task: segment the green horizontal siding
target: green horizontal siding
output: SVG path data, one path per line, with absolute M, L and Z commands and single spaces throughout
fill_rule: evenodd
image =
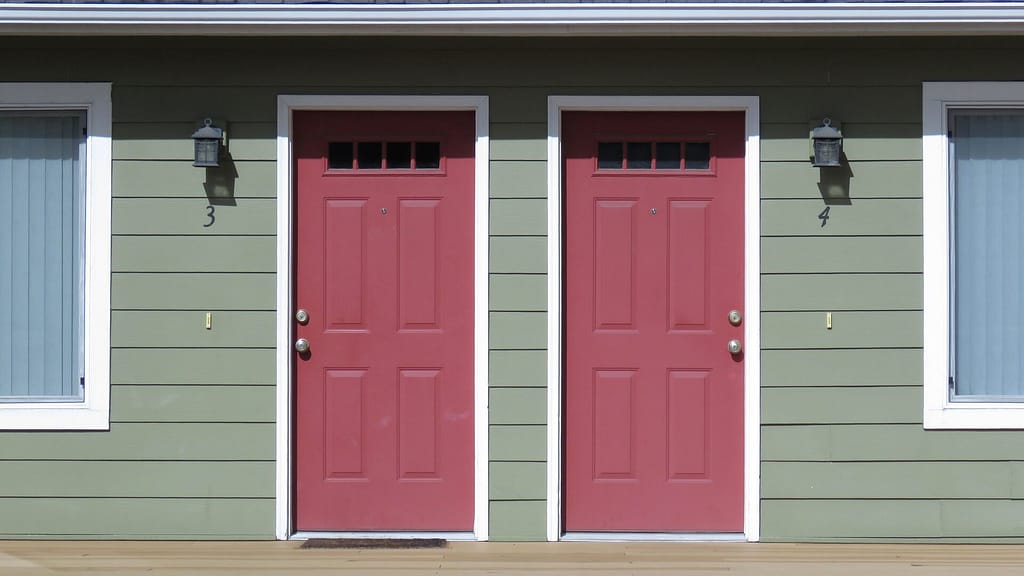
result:
M 161 199 L 149 198 L 118 198 L 113 201 L 113 233 L 117 235 L 273 235 L 276 231 L 276 200 L 271 198 L 249 199 L 236 200 L 233 205 L 214 204 L 212 215 L 209 208 L 211 201 L 205 197 L 184 199 L 176 198 Z
M 957 430 L 924 430 L 919 424 L 814 425 L 766 426 L 762 428 L 762 458 L 767 461 L 827 461 L 840 462 L 921 461 L 1017 461 L 1024 450 L 1024 436 L 1014 431 L 972 431 L 968 434 Z
M 272 236 L 244 237 L 219 236 L 211 237 L 179 236 L 157 236 L 133 237 L 115 236 L 112 240 L 112 268 L 114 272 L 274 272 L 276 268 L 276 239 Z
M 547 195 L 547 168 L 546 163 L 537 161 L 524 161 L 520 160 L 510 161 L 494 160 L 490 166 L 490 198 L 531 198 L 544 199 Z
M 845 311 L 832 313 L 832 328 L 827 328 L 826 312 L 762 312 L 762 349 L 877 348 L 913 348 L 922 346 L 922 311 Z
M 494 500 L 525 500 L 529 499 L 540 500 L 545 498 L 546 492 L 546 462 L 490 462 L 489 473 L 489 488 L 490 498 Z
M 951 500 L 940 502 L 943 536 L 961 537 L 992 537 L 996 538 L 1009 537 L 1019 537 L 1024 527 L 1024 502 L 1017 493 L 1017 499 L 977 501 Z
M 808 161 L 761 163 L 761 199 L 812 199 L 821 202 L 826 198 L 835 203 L 849 202 L 852 207 L 862 200 L 880 198 L 921 198 L 923 189 L 921 163 L 916 161 L 891 161 L 882 159 L 871 161 L 853 161 L 848 164 L 848 170 L 835 174 L 812 167 Z M 841 189 L 825 195 L 821 183 L 828 184 L 837 182 L 844 184 Z
M 489 456 L 492 462 L 546 462 L 547 446 L 547 431 L 545 425 L 495 425 L 490 427 L 489 436 Z
M 843 122 L 838 126 L 843 134 L 843 154 L 849 162 L 884 159 L 892 161 L 909 160 L 920 160 L 922 156 L 920 140 L 921 126 L 918 122 L 865 123 Z M 804 122 L 781 124 L 763 123 L 761 136 L 765 143 L 762 147 L 762 162 L 807 162 L 811 154 L 810 131 L 820 124 L 820 119 L 810 123 Z
M 806 462 L 835 461 L 832 457 L 831 431 L 833 427 L 829 425 L 782 425 L 770 426 L 762 425 L 760 431 L 761 440 L 760 455 L 763 467 L 766 462 L 775 461 L 797 461 Z M 864 426 L 851 426 L 855 428 L 864 428 Z
M 972 537 L 982 533 L 960 534 L 944 507 L 951 503 L 973 511 L 971 504 L 1016 498 L 1017 461 L 1003 449 L 995 450 L 1010 460 L 987 461 L 985 455 L 949 462 L 979 443 L 956 433 L 963 445 L 945 453 L 940 440 L 921 429 L 922 397 L 923 286 L 921 276 L 922 191 L 919 79 L 890 77 L 871 95 L 852 89 L 844 98 L 822 89 L 809 90 L 822 104 L 806 103 L 809 117 L 783 121 L 797 100 L 762 102 L 761 231 L 762 362 L 761 369 L 761 536 L 763 540 L 877 541 Z M 825 114 L 837 120 L 844 133 L 844 167 L 839 170 L 815 169 L 808 164 L 808 132 Z M 866 61 L 883 77 L 892 70 L 870 56 L 847 53 L 829 75 L 834 78 L 871 74 Z M 878 96 L 893 97 L 894 108 L 881 111 Z M 907 52 L 893 51 L 894 58 L 906 62 Z M 993 537 L 1013 537 L 1013 531 L 1003 531 Z M 826 313 L 831 313 L 831 329 L 826 328 Z M 903 436 L 885 435 L 895 429 Z
M 489 280 L 489 289 L 490 307 L 492 311 L 545 311 L 547 306 L 547 276 L 542 274 L 491 274 Z
M 496 541 L 515 541 L 546 540 L 546 502 L 542 500 L 526 500 L 498 501 L 492 500 L 489 504 L 490 527 L 489 534 L 490 539 Z
M 934 538 L 942 536 L 942 515 L 940 502 L 933 500 L 863 500 L 854 499 L 821 500 L 798 499 L 794 500 L 762 500 L 762 541 L 787 541 L 791 540 L 822 541 L 852 538 L 888 539 L 897 538 Z
M 490 235 L 495 236 L 544 236 L 547 232 L 547 204 L 545 199 L 529 199 L 490 199 Z
M 489 356 L 489 384 L 494 387 L 546 387 L 547 371 L 547 350 L 492 350 Z
M 918 349 L 825 349 L 803 350 L 794 349 L 762 351 L 761 387 L 794 386 L 863 386 L 920 385 L 922 381 L 922 351 Z
M 270 423 L 115 423 L 111 424 L 109 432 L 94 433 L 40 432 L 3 432 L 4 441 L 0 446 L 0 458 L 7 460 L 42 459 L 89 461 L 96 460 L 245 461 L 272 461 L 275 457 L 275 425 Z M 115 417 L 117 409 L 113 406 Z
M 881 540 L 897 538 L 1018 538 L 1024 523 L 1024 502 L 1016 500 L 767 500 L 762 502 L 762 512 L 765 520 L 762 526 L 765 541 L 804 540 L 820 541 L 852 539 Z
M 274 500 L 270 498 L 191 498 L 0 498 L 0 536 L 31 536 L 45 538 L 126 538 L 235 539 L 273 539 Z
M 195 123 L 204 118 L 230 118 L 231 123 L 273 122 L 276 106 L 276 88 L 260 86 L 224 86 L 210 87 L 204 90 L 193 90 L 186 84 L 169 90 L 165 85 L 122 85 L 112 93 L 114 120 L 116 124 L 139 123 L 149 124 L 155 122 L 184 124 Z M 190 139 L 191 134 L 186 132 L 180 136 L 182 140 Z
M 922 205 L 919 199 L 857 199 L 848 205 L 832 204 L 828 206 L 827 219 L 821 218 L 823 207 L 822 199 L 814 200 L 762 200 L 761 207 L 762 236 L 849 236 L 854 235 L 875 236 L 920 235 L 922 231 Z
M 0 461 L 0 474 L 5 480 L 0 486 L 0 500 L 17 497 L 102 498 L 132 498 L 147 497 L 157 494 L 169 498 L 272 498 L 274 494 L 273 462 L 201 462 L 147 461 L 29 461 Z
M 490 332 L 490 345 L 492 349 L 542 349 L 546 347 L 546 333 L 547 327 L 546 314 L 542 313 L 514 312 L 491 312 L 489 316 Z
M 259 74 L 246 67 L 200 70 L 184 57 L 160 57 L 160 66 L 153 66 L 154 54 L 168 54 L 169 39 L 138 39 L 131 50 L 117 54 L 118 69 L 130 71 L 125 82 L 143 86 L 166 86 L 171 79 L 199 86 L 266 86 L 288 93 L 309 93 L 345 87 L 356 93 L 412 92 L 412 87 L 428 86 L 440 92 L 478 87 L 532 85 L 628 90 L 635 87 L 687 86 L 693 89 L 754 86 L 819 86 L 830 84 L 838 87 L 888 85 L 912 87 L 923 78 L 942 80 L 984 77 L 996 80 L 1016 79 L 1012 73 L 978 57 L 1015 49 L 1019 46 L 1002 38 L 972 38 L 969 46 L 944 39 L 848 38 L 843 43 L 829 44 L 829 60 L 814 66 L 805 65 L 807 49 L 821 49 L 821 40 L 809 38 L 785 39 L 737 38 L 617 38 L 614 51 L 603 38 L 532 38 L 528 43 L 516 38 L 450 39 L 389 38 L 383 43 L 360 38 L 296 38 L 289 40 L 289 50 L 255 39 L 197 38 L 189 47 L 190 53 L 217 50 L 227 58 L 262 62 Z M 77 48 L 84 61 L 56 68 L 69 79 L 85 80 L 110 67 L 111 60 L 90 62 L 83 57 L 113 53 L 121 44 L 109 39 L 96 39 Z M 54 72 L 31 67 L 36 61 L 64 49 L 35 41 L 28 45 L 33 58 L 4 66 L 12 77 L 37 80 L 52 77 Z M 315 74 L 336 61 L 336 54 L 368 49 L 370 44 L 376 52 L 375 60 L 352 63 L 354 73 L 342 78 Z M 309 65 L 294 66 L 294 51 L 307 55 Z M 806 107 L 816 112 L 830 110 L 828 101 Z M 677 68 L 685 55 L 685 74 L 666 74 Z M 217 106 L 210 105 L 209 115 L 217 116 Z M 554 53 L 560 65 L 538 66 L 551 63 Z
M 920 272 L 922 268 L 922 240 L 918 237 L 766 237 L 761 240 L 762 257 L 761 262 L 762 272 L 767 274 L 788 273 L 911 273 Z
M 161 66 L 153 66 L 154 52 L 165 54 L 169 45 L 163 38 L 135 42 L 142 49 L 118 55 L 117 62 L 131 73 L 131 82 L 141 85 L 165 86 L 169 78 L 184 78 L 198 86 L 228 86 L 239 85 L 281 87 L 285 94 L 346 87 L 355 92 L 410 92 L 410 87 L 429 86 L 439 91 L 460 87 L 525 85 L 603 87 L 625 90 L 635 86 L 731 87 L 736 86 L 866 86 L 881 85 L 912 86 L 921 78 L 962 79 L 966 72 L 983 72 L 994 80 L 1016 79 L 1012 72 L 999 69 L 990 62 L 979 64 L 977 55 L 1012 49 L 1017 45 L 996 39 L 972 39 L 970 47 L 958 42 L 957 49 L 939 39 L 846 39 L 846 43 L 830 45 L 828 62 L 813 66 L 805 65 L 807 49 L 821 48 L 818 39 L 676 38 L 616 38 L 615 50 L 608 50 L 607 38 L 532 38 L 528 43 L 515 38 L 481 40 L 466 38 L 439 39 L 393 38 L 372 45 L 377 56 L 373 61 L 353 63 L 354 75 L 343 77 L 320 77 L 315 73 L 336 62 L 336 54 L 365 50 L 369 42 L 360 38 L 296 38 L 289 41 L 290 48 L 307 56 L 309 64 L 295 67 L 292 52 L 256 39 L 197 38 L 189 47 L 197 53 L 214 49 L 234 60 L 251 59 L 265 64 L 260 71 L 273 70 L 273 74 L 258 74 L 244 67 L 200 71 L 185 58 L 161 58 Z M 87 78 L 105 67 L 85 61 L 59 69 L 70 78 Z M 78 48 L 82 56 L 109 54 L 120 43 L 98 39 Z M 7 65 L 13 76 L 37 79 L 41 73 L 27 61 Z M 57 48 L 35 44 L 33 54 L 42 59 Z M 681 56 L 685 56 L 685 74 L 665 74 L 678 68 Z M 537 66 L 550 62 L 555 53 L 561 66 Z
M 750 91 L 762 95 L 761 118 L 763 123 L 806 123 L 809 118 L 823 117 L 826 113 L 842 123 L 870 123 L 901 124 L 921 118 L 921 99 L 919 86 L 819 86 L 812 89 L 791 86 L 756 88 Z M 880 159 L 877 155 L 865 159 Z M 813 113 L 818 110 L 823 110 L 818 114 Z
M 490 399 L 490 424 L 495 425 L 509 424 L 514 425 L 545 425 L 547 420 L 546 403 L 546 390 L 542 388 L 492 388 L 489 395 Z
M 518 122 L 516 123 L 492 123 L 490 127 L 491 146 L 490 151 L 490 158 L 492 162 L 507 160 L 518 161 L 528 160 L 537 161 L 545 161 L 547 157 L 547 147 L 546 140 L 548 128 L 545 122 Z
M 142 386 L 113 386 L 111 392 L 112 422 L 275 422 L 275 386 L 218 386 L 206 384 L 195 386 L 172 386 L 164 385 Z
M 112 190 L 115 198 L 194 198 L 199 199 L 209 197 L 205 186 L 207 175 L 206 170 L 193 167 L 191 161 L 114 161 L 112 167 Z M 245 162 L 235 161 L 231 167 L 235 174 L 233 196 L 236 200 L 244 198 L 276 198 L 276 164 L 272 162 Z
M 547 447 L 546 408 L 547 314 L 547 203 L 546 124 L 541 116 L 527 119 L 523 110 L 535 110 L 546 98 L 536 93 L 516 98 L 493 93 L 491 104 L 492 126 L 490 178 L 489 231 L 491 238 L 489 292 L 489 325 L 491 354 L 489 468 L 490 538 L 496 540 L 545 540 L 546 457 Z
M 191 133 L 201 126 L 198 120 L 194 122 L 164 122 L 117 123 L 113 127 L 113 160 L 185 160 L 191 162 L 194 157 L 194 147 L 190 137 Z M 276 125 L 271 122 L 237 122 L 214 118 L 215 125 L 225 130 L 226 152 L 233 161 L 255 160 L 276 161 Z
M 272 385 L 276 384 L 276 362 L 275 351 L 268 349 L 112 349 L 111 354 L 111 379 L 113 384 L 229 384 Z
M 215 274 L 191 273 L 116 273 L 112 276 L 111 299 L 118 310 L 196 310 L 209 311 L 232 310 L 254 310 L 273 311 L 276 305 L 276 276 L 268 273 L 237 273 Z
M 1016 432 L 924 431 L 921 427 L 921 213 L 921 80 L 1018 80 L 1018 70 L 1001 64 L 1024 52 L 1023 39 L 865 38 L 835 39 L 597 38 L 290 38 L 284 45 L 255 38 L 116 38 L 17 38 L 0 39 L 0 49 L 24 55 L 0 63 L 4 78 L 23 81 L 108 81 L 114 82 L 113 247 L 112 429 L 110 433 L 0 433 L 0 465 L 54 461 L 97 482 L 121 472 L 103 461 L 168 462 L 167 483 L 133 486 L 135 497 L 60 497 L 50 489 L 0 502 L 0 535 L 70 537 L 267 537 L 273 532 L 273 501 L 266 490 L 259 497 L 229 499 L 216 492 L 176 499 L 175 493 L 220 481 L 201 475 L 221 470 L 228 480 L 250 471 L 253 485 L 269 491 L 274 450 L 276 259 L 276 103 L 280 94 L 487 94 L 490 114 L 490 400 L 492 470 L 491 537 L 500 540 L 545 538 L 547 374 L 547 351 L 547 108 L 550 95 L 753 95 L 760 103 L 762 311 L 761 335 L 762 443 L 765 479 L 761 534 L 766 540 L 1011 539 L 1024 536 L 1016 487 L 1024 442 Z M 207 115 L 225 123 L 230 157 L 221 170 L 192 168 L 190 133 Z M 836 171 L 810 167 L 807 133 L 827 114 L 843 127 L 847 165 Z M 977 497 L 995 484 L 964 485 L 971 471 L 986 474 L 987 482 L 1003 482 L 1009 469 L 1011 491 Z M 231 62 L 259 62 L 259 72 L 248 66 L 196 67 L 193 63 L 212 50 Z M 373 58 L 353 61 L 340 77 L 319 73 L 336 65 L 338 54 L 373 53 Z M 218 222 L 206 229 L 206 205 L 214 202 Z M 807 65 L 811 53 L 828 53 L 826 61 Z M 22 475 L 9 489 L 32 490 Z M 213 331 L 203 328 L 204 313 L 213 312 Z M 833 312 L 833 330 L 825 331 L 824 312 Z M 817 215 L 828 205 L 830 218 L 823 228 Z
M 198 311 L 114 311 L 111 315 L 112 347 L 117 348 L 252 348 L 259 347 L 270 348 L 275 345 L 275 313 L 267 311 L 219 311 L 211 314 L 211 329 L 205 329 L 206 313 Z
M 491 237 L 490 242 L 490 269 L 492 273 L 530 273 L 541 274 L 546 273 L 547 243 L 546 237 Z
M 1024 462 L 970 462 L 765 462 L 761 468 L 762 498 L 772 499 L 1000 499 L 1021 498 L 1024 479 Z
M 762 275 L 761 280 L 761 292 L 762 310 L 774 312 L 789 311 L 844 311 L 921 310 L 923 306 L 923 287 L 921 274 L 808 274 L 780 275 Z
M 868 387 L 854 386 L 845 388 L 816 387 L 810 388 L 764 388 L 761 394 L 762 424 L 810 424 L 823 422 L 838 423 L 921 423 L 923 404 L 921 388 L 908 386 L 893 387 Z

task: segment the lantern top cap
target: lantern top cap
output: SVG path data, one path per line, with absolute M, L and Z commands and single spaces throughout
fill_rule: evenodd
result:
M 191 137 L 193 139 L 220 139 L 223 133 L 223 129 L 212 126 L 213 122 L 211 118 L 205 118 L 203 121 L 204 126 L 194 132 Z
M 831 126 L 832 120 L 827 117 L 823 119 L 823 125 L 813 129 L 812 134 L 812 138 L 817 139 L 823 139 L 842 138 L 842 134 L 841 131 Z

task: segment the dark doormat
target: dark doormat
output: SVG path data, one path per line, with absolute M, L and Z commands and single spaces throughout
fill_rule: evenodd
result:
M 373 538 L 316 538 L 306 540 L 299 548 L 308 549 L 347 548 L 352 549 L 411 549 L 434 548 L 447 548 L 447 540 L 438 538 L 427 538 L 419 539 L 415 538 L 397 539 Z

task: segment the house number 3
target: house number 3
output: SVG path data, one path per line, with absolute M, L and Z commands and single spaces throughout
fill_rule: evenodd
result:
M 208 228 L 214 225 L 216 219 L 215 214 L 215 207 L 212 205 L 208 205 L 207 208 L 207 214 L 206 214 L 209 219 L 208 223 L 203 225 L 204 228 Z

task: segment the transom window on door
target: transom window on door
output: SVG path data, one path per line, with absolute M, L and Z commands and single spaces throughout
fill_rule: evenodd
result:
M 109 425 L 110 84 L 0 84 L 0 429 L 106 429 Z
M 925 427 L 933 428 L 1024 428 L 1024 83 L 926 83 L 924 89 L 924 179 L 924 285 L 925 295 L 924 318 Z
M 712 168 L 711 142 L 705 141 L 681 142 L 677 141 L 598 141 L 597 160 L 597 167 L 599 171 L 610 170 L 700 171 L 709 172 Z
M 382 170 L 437 170 L 441 168 L 441 142 L 374 141 L 349 142 L 329 142 L 328 147 L 328 169 L 351 171 Z

